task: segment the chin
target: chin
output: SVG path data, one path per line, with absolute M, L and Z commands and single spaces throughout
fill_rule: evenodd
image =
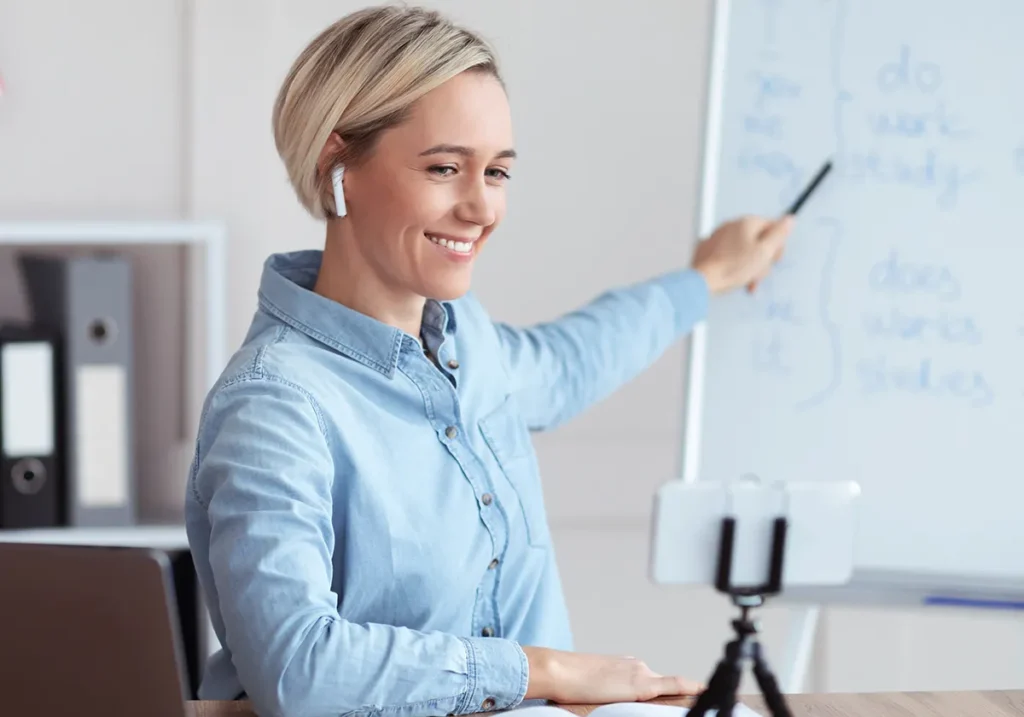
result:
M 469 291 L 469 286 L 460 286 L 458 287 L 450 286 L 442 289 L 436 290 L 426 294 L 427 297 L 440 301 L 453 301 L 462 297 Z
M 436 281 L 428 282 L 421 293 L 422 296 L 439 301 L 452 301 L 462 297 L 470 290 L 470 282 L 467 275 L 464 280 L 461 278 L 457 280 L 453 279 L 445 281 Z

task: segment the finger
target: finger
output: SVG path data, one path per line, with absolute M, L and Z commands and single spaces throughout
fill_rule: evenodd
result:
M 779 262 L 784 253 L 787 239 L 791 232 L 795 220 L 790 214 L 766 228 L 759 238 L 765 250 L 769 252 L 768 261 L 768 267 L 747 285 L 747 293 L 752 293 L 756 290 L 760 283 L 767 275 L 771 267 Z
M 748 215 L 741 218 L 738 222 L 738 227 L 743 238 L 747 241 L 758 241 L 764 233 L 768 230 L 773 221 L 759 216 Z
M 772 260 L 772 264 L 777 264 L 781 259 L 785 251 L 787 245 L 788 239 L 788 235 L 782 238 L 783 239 L 779 244 L 773 256 Z
M 681 677 L 670 676 L 658 678 L 657 687 L 660 695 L 665 696 L 688 696 L 698 694 L 705 689 L 704 685 L 696 681 L 686 679 Z
M 751 280 L 746 286 L 748 293 L 753 294 L 764 280 L 768 277 L 771 267 L 767 267 Z
M 795 223 L 795 218 L 791 215 L 787 215 L 776 221 L 767 224 L 761 231 L 758 236 L 759 241 L 764 242 L 776 247 L 780 247 L 784 245 L 785 241 L 791 233 Z
M 764 276 L 759 276 L 754 279 L 748 285 L 748 292 L 752 294 L 756 292 L 761 285 L 765 278 Z

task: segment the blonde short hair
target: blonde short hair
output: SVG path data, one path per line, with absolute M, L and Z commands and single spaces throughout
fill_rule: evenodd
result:
M 371 151 L 380 133 L 404 121 L 412 104 L 423 95 L 466 70 L 485 71 L 501 81 L 495 53 L 483 39 L 468 30 L 457 26 L 437 12 L 422 8 L 386 5 L 368 8 L 349 14 L 322 31 L 299 55 L 288 72 L 275 101 L 272 124 L 276 147 L 300 202 L 317 219 L 336 213 L 329 178 L 318 171 L 318 158 L 332 132 L 338 132 L 345 144 L 344 155 L 334 158 L 331 164 L 355 165 Z

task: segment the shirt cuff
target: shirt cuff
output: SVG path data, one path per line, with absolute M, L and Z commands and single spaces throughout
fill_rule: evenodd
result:
M 468 694 L 460 712 L 466 714 L 507 709 L 518 706 L 525 697 L 529 678 L 528 660 L 520 645 L 514 641 L 500 638 L 460 638 L 466 646 L 470 680 Z
M 681 333 L 685 333 L 707 317 L 710 295 L 708 284 L 701 273 L 691 268 L 670 273 L 659 277 L 655 281 L 666 293 L 675 310 L 676 330 Z

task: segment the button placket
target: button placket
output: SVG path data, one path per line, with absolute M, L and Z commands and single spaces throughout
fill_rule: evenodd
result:
M 458 396 L 448 381 L 437 381 L 445 374 L 432 362 L 423 363 L 421 347 L 410 339 L 408 347 L 400 359 L 408 376 L 424 392 L 424 407 L 427 419 L 433 423 L 439 439 L 447 448 L 483 507 L 479 511 L 481 520 L 490 538 L 493 555 L 500 555 L 508 537 L 508 525 L 503 511 L 488 509 L 494 502 L 494 495 L 489 490 L 486 468 L 462 434 Z M 491 605 L 496 575 L 492 568 L 483 575 L 479 613 L 475 615 L 474 629 L 482 629 L 481 626 L 498 624 Z M 490 562 L 497 568 L 497 557 Z M 454 358 L 446 363 L 458 365 Z
M 495 526 L 498 532 L 492 532 L 494 552 L 485 569 L 481 571 L 477 594 L 478 596 L 473 609 L 472 627 L 474 634 L 484 637 L 492 637 L 500 633 L 500 621 L 495 591 L 498 583 L 498 568 L 501 562 L 500 557 L 507 538 L 507 525 L 502 521 L 503 511 L 481 507 L 480 514 L 485 524 Z M 480 498 L 480 502 L 483 506 L 494 505 L 494 496 L 490 493 L 484 493 Z
M 459 361 L 455 358 L 450 356 L 452 349 L 452 345 L 447 338 L 442 336 L 441 342 L 437 345 L 435 356 L 437 361 L 432 367 L 445 377 L 447 383 L 454 388 L 458 385 L 455 376 L 451 373 L 460 367 Z M 447 371 L 443 368 L 447 366 Z
M 461 423 L 458 394 L 448 380 L 438 381 L 443 375 L 447 380 L 446 370 L 457 370 L 461 364 L 454 358 L 437 356 L 439 363 L 416 361 L 418 368 L 412 372 L 417 382 L 425 381 L 424 391 L 428 394 L 428 417 L 434 424 L 436 435 L 458 465 L 476 497 L 480 519 L 488 535 L 492 557 L 481 574 L 477 598 L 473 610 L 473 631 L 477 636 L 492 637 L 500 634 L 501 622 L 496 601 L 499 558 L 507 546 L 509 528 L 506 514 L 497 504 L 497 496 L 491 487 L 486 465 L 474 450 L 466 426 Z M 489 698 L 492 706 L 483 710 L 494 709 L 493 698 Z M 448 352 L 437 350 L 442 355 Z

